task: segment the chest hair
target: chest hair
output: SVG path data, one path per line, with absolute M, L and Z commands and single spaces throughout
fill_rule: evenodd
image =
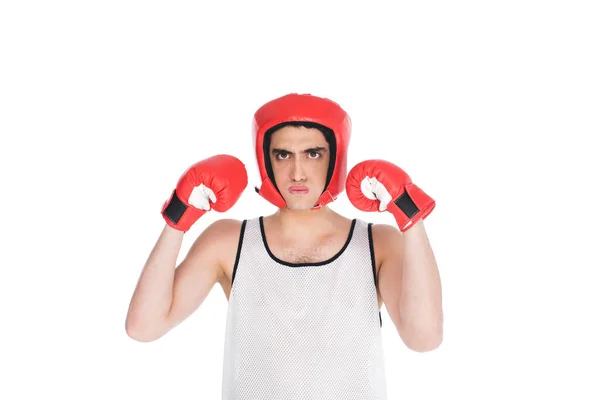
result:
M 321 241 L 310 244 L 286 243 L 277 243 L 276 250 L 277 248 L 278 257 L 288 262 L 295 263 L 313 263 L 325 261 L 337 254 L 342 247 L 344 243 L 337 239 L 329 237 L 321 240 Z

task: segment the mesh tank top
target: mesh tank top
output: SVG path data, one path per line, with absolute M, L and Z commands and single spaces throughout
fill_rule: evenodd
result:
M 278 259 L 269 250 L 264 231 L 263 220 L 259 218 L 243 221 L 238 251 L 234 268 L 226 322 L 222 390 L 222 400 L 386 400 L 386 388 L 381 333 L 381 318 L 377 299 L 371 229 L 371 224 L 354 219 L 346 243 L 333 258 L 319 263 L 292 264 Z

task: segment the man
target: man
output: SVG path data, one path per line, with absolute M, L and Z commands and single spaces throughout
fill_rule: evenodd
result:
M 280 209 L 272 215 L 242 221 L 223 219 L 214 222 L 201 233 L 179 267 L 174 268 L 184 233 L 205 213 L 213 209 L 224 213 L 236 203 L 249 182 L 244 164 L 233 156 L 219 155 L 199 162 L 185 172 L 162 211 L 166 225 L 145 265 L 131 302 L 126 327 L 128 335 L 139 341 L 156 340 L 185 319 L 199 307 L 216 282 L 220 282 L 229 302 L 223 376 L 223 399 L 386 399 L 386 388 L 380 332 L 381 322 L 380 306 L 384 304 L 401 338 L 410 349 L 421 352 L 435 349 L 441 344 L 443 323 L 439 272 L 422 222 L 436 205 L 398 166 L 382 160 L 370 160 L 359 163 L 347 174 L 346 157 L 351 131 L 351 119 L 339 105 L 327 99 L 309 95 L 290 94 L 266 103 L 255 113 L 253 137 L 262 183 L 256 192 Z M 352 204 L 361 210 L 390 213 L 397 225 L 373 224 L 342 216 L 327 206 L 345 189 Z

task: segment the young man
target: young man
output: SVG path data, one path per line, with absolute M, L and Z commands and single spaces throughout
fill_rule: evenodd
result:
M 233 156 L 219 155 L 197 163 L 185 172 L 162 211 L 167 223 L 145 265 L 132 299 L 126 323 L 127 334 L 140 342 L 156 340 L 184 320 L 198 308 L 216 283 L 220 283 L 229 301 L 223 377 L 223 399 L 386 399 L 386 388 L 380 331 L 381 323 L 380 306 L 384 304 L 401 338 L 410 349 L 423 352 L 435 349 L 441 344 L 443 322 L 440 280 L 436 262 L 422 222 L 435 207 L 435 202 L 412 182 L 406 173 L 393 164 L 378 159 L 360 162 L 347 174 L 346 157 L 351 131 L 350 118 L 335 102 L 310 95 L 289 94 L 263 105 L 255 114 L 254 142 L 262 183 L 256 192 L 280 209 L 273 215 L 240 221 L 225 218 L 215 222 L 202 232 L 179 267 L 175 268 L 184 233 L 208 210 L 226 211 L 236 203 L 248 182 L 244 164 Z M 373 224 L 339 215 L 327 206 L 345 189 L 352 204 L 364 211 L 389 211 L 397 225 Z

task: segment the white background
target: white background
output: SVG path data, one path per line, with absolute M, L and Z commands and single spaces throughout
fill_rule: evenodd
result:
M 443 1 L 347 3 L 184 2 L 124 1 L 4 1 L 0 7 L 0 114 L 2 190 L 0 392 L 1 399 L 220 399 L 226 299 L 219 285 L 189 319 L 155 343 L 139 343 L 127 337 L 124 327 L 127 308 L 140 271 L 164 224 L 159 211 L 182 172 L 192 163 L 217 153 L 230 153 L 245 161 L 251 180 L 239 203 L 225 215 L 210 213 L 185 236 L 181 258 L 202 229 L 218 218 L 249 218 L 274 212 L 272 207 L 254 193 L 258 178 L 249 131 L 254 110 L 266 101 L 290 92 L 311 93 L 336 100 L 351 114 L 354 124 L 348 166 L 368 158 L 383 158 L 399 164 L 438 204 L 425 224 L 437 258 L 443 283 L 445 334 L 443 346 L 431 353 L 407 351 L 384 310 L 383 328 L 389 399 L 525 399 L 542 398 L 599 399 L 599 347 L 598 158 L 600 123 L 600 16 L 592 1 Z M 388 214 L 369 215 L 354 210 L 343 194 L 332 208 L 350 217 L 393 223 Z

